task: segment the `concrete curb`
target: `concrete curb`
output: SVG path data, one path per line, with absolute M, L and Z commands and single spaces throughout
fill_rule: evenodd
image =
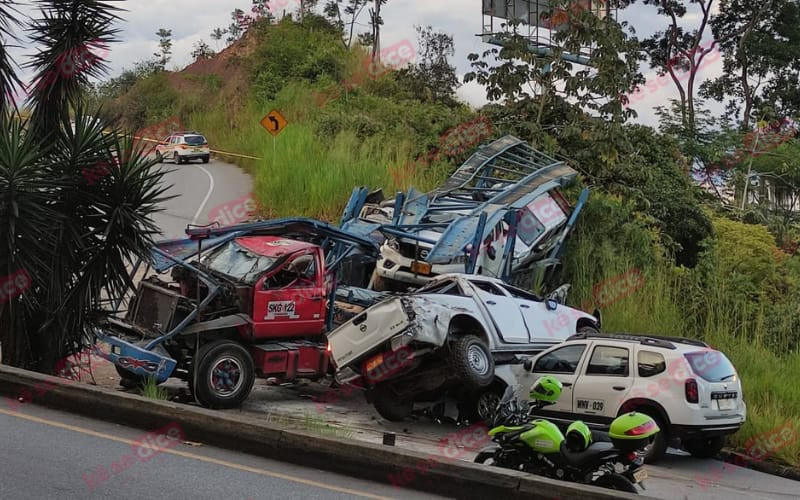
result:
M 724 462 L 751 469 L 760 472 L 798 481 L 800 481 L 800 469 L 786 465 L 782 465 L 768 460 L 756 460 L 744 454 L 739 453 L 727 448 L 723 448 L 719 454 Z
M 177 403 L 154 400 L 0 365 L 0 393 L 10 397 L 2 406 L 16 403 L 20 395 L 29 395 L 33 403 L 147 430 L 157 429 L 171 422 L 178 422 L 186 434 L 187 439 L 268 458 L 331 471 L 383 483 L 390 483 L 390 474 L 405 487 L 455 498 L 527 498 L 607 500 L 625 498 L 648 498 L 641 496 L 582 485 L 566 483 L 519 472 L 487 467 L 467 462 L 395 448 L 322 436 L 308 432 L 284 430 L 237 414 L 235 410 L 215 411 Z

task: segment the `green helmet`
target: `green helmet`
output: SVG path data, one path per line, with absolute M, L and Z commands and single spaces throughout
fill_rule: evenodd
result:
M 556 402 L 562 391 L 562 385 L 559 380 L 552 376 L 543 376 L 536 381 L 531 388 L 529 395 L 530 398 L 539 401 L 550 403 Z
M 617 417 L 611 424 L 609 430 L 609 435 L 612 439 L 627 440 L 637 440 L 652 437 L 660 430 L 654 419 L 643 413 L 631 412 Z
M 566 440 L 565 445 L 570 451 L 579 452 L 586 450 L 591 445 L 592 437 L 591 431 L 585 423 L 581 421 L 574 421 L 567 429 L 565 439 Z

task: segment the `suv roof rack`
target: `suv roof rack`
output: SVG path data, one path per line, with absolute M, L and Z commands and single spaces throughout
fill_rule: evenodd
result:
M 178 132 L 175 132 L 174 135 L 188 135 L 190 134 L 201 135 L 199 132 L 195 131 L 182 131 Z
M 573 335 L 567 338 L 566 341 L 575 340 L 579 340 L 591 338 L 603 338 L 632 341 L 638 342 L 644 345 L 648 345 L 665 348 L 673 350 L 677 349 L 674 343 L 686 344 L 705 348 L 710 347 L 706 343 L 698 340 L 668 336 L 635 334 L 619 333 L 591 333 L 582 332 Z

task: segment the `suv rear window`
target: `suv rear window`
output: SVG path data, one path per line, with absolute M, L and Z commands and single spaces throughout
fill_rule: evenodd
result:
M 724 354 L 718 351 L 711 350 L 683 354 L 691 366 L 693 372 L 698 376 L 709 382 L 720 382 L 730 380 L 736 373 L 734 367 Z
M 649 351 L 639 351 L 637 356 L 638 368 L 638 375 L 641 377 L 648 377 L 656 375 L 665 371 L 666 369 L 666 362 L 664 356 L 660 353 Z
M 197 135 L 190 135 L 188 136 L 184 136 L 185 143 L 189 145 L 201 145 L 206 142 L 205 138 L 203 136 Z

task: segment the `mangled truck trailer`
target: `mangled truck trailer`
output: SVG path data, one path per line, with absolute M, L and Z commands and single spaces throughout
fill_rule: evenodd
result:
M 507 136 L 478 149 L 441 187 L 429 193 L 421 193 L 413 188 L 389 201 L 379 201 L 362 187 L 354 190 L 343 216 L 341 226 L 346 231 L 379 239 L 381 247 L 372 282 L 372 288 L 403 291 L 423 285 L 437 275 L 451 273 L 479 274 L 509 281 L 514 273 L 533 268 L 549 272 L 558 265 L 561 251 L 589 193 L 585 189 L 573 209 L 559 190 L 575 180 L 577 172 L 563 163 L 537 151 L 516 137 Z

